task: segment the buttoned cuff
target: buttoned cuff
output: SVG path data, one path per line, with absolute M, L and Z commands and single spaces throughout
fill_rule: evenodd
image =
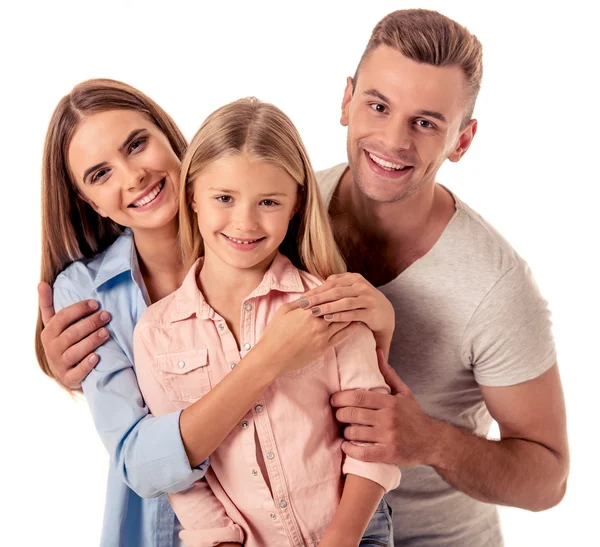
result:
M 243 544 L 244 540 L 244 534 L 241 528 L 236 524 L 232 522 L 225 527 L 215 528 L 200 530 L 184 530 L 180 532 L 179 537 L 184 543 L 186 547 L 213 547 L 223 543 L 238 543 Z
M 207 459 L 194 469 L 191 468 L 181 437 L 179 425 L 181 411 L 151 418 L 154 435 L 146 437 L 147 442 L 144 448 L 140 449 L 140 454 L 152 455 L 151 461 L 148 461 L 144 467 L 148 472 L 154 486 L 159 492 L 177 493 L 188 489 L 197 481 L 203 478 L 209 466 L 209 460 Z
M 385 463 L 363 462 L 346 456 L 342 470 L 344 475 L 351 474 L 368 479 L 382 486 L 386 493 L 398 487 L 400 482 L 401 474 L 400 470 L 397 466 Z

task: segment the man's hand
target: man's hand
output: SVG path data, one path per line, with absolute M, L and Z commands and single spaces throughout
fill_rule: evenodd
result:
M 383 462 L 399 466 L 412 466 L 431 463 L 436 446 L 436 434 L 438 430 L 438 423 L 422 411 L 410 390 L 386 361 L 382 351 L 377 351 L 380 370 L 391 389 L 391 395 L 361 390 L 351 390 L 339 392 L 333 395 L 331 401 L 332 407 L 337 408 L 336 417 L 340 422 L 349 424 L 344 431 L 344 437 L 349 441 L 374 444 L 366 446 L 361 446 L 348 442 L 343 443 L 342 449 L 350 457 L 361 460 Z
M 44 328 L 41 334 L 41 340 L 52 373 L 59 382 L 70 390 L 80 389 L 81 383 L 98 362 L 98 357 L 93 351 L 108 339 L 109 335 L 107 329 L 102 327 L 111 319 L 107 311 L 98 310 L 98 303 L 94 300 L 87 300 L 73 304 L 55 314 L 54 310 L 52 289 L 48 284 L 43 282 L 38 285 L 39 303 Z

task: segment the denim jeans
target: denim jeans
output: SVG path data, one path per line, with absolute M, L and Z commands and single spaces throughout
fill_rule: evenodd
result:
M 366 547 L 370 546 L 381 547 L 394 547 L 392 524 L 392 509 L 383 497 L 373 516 L 358 547 Z

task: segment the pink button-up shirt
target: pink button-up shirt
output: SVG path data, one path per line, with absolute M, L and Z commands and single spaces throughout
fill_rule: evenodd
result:
M 378 368 L 374 337 L 366 325 L 353 324 L 353 333 L 317 360 L 300 370 L 283 374 L 267 389 L 249 412 L 210 457 L 211 465 L 205 478 L 183 493 L 170 495 L 171 503 L 184 528 L 181 537 L 187 546 L 212 546 L 224 542 L 241 542 L 247 547 L 271 546 L 298 547 L 318 545 L 338 506 L 343 486 L 343 475 L 350 473 L 373 480 L 388 491 L 398 486 L 401 472 L 394 465 L 362 462 L 343 455 L 340 431 L 329 403 L 330 395 L 340 390 L 358 388 L 390 393 Z M 266 326 L 281 305 L 299 298 L 304 292 L 321 284 L 319 279 L 294 267 L 287 258 L 279 253 L 259 285 L 244 301 L 241 308 L 240 350 L 224 319 L 209 306 L 197 286 L 196 278 L 202 259 L 195 263 L 179 289 L 147 309 L 137 324 L 134 336 L 135 366 L 141 390 L 152 414 L 160 415 L 184 408 L 200 398 L 223 379 L 260 338 Z

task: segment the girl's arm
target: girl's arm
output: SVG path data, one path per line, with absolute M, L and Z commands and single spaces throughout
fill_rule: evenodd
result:
M 321 547 L 355 547 L 359 544 L 368 525 L 384 493 L 382 486 L 368 479 L 354 475 L 347 475 L 340 504 L 333 519 L 319 545 Z

